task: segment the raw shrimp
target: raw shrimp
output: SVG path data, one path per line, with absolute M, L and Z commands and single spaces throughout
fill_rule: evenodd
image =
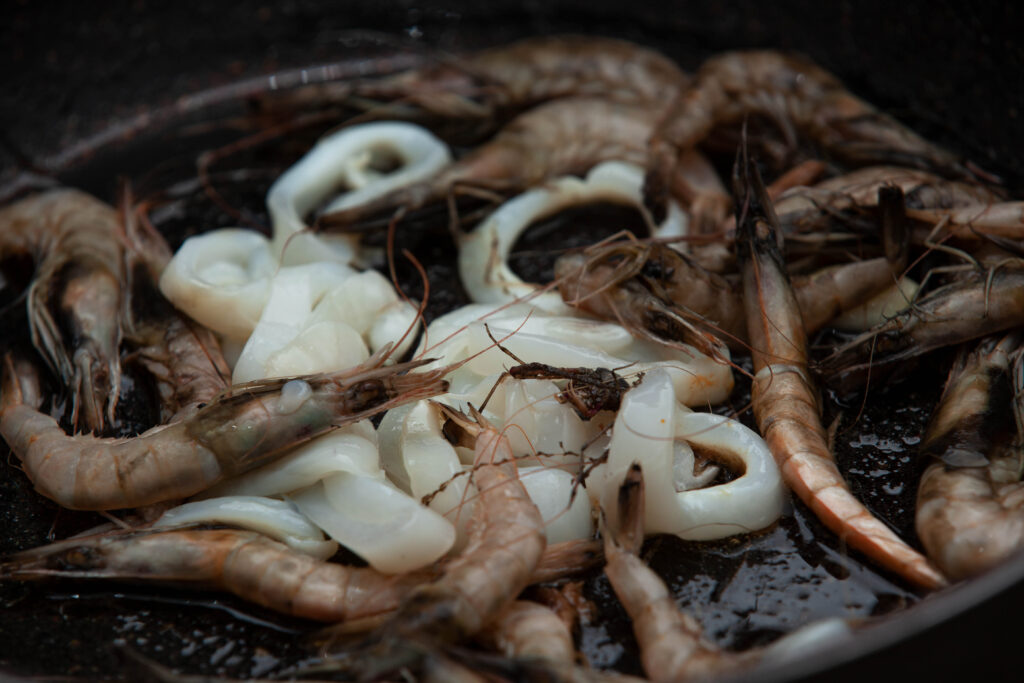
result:
M 644 495 L 643 478 L 640 466 L 635 463 L 628 471 L 619 490 L 615 514 L 617 531 L 611 534 L 606 523 L 602 530 L 606 559 L 605 573 L 620 601 L 632 620 L 634 633 L 641 652 L 641 661 L 645 672 L 650 679 L 658 681 L 682 680 L 687 677 L 723 673 L 750 665 L 756 660 L 756 655 L 725 653 L 703 638 L 702 629 L 693 617 L 680 610 L 665 584 L 638 556 L 644 536 Z
M 639 298 L 645 292 L 681 317 L 720 335 L 734 348 L 746 346 L 747 334 L 744 306 L 739 283 L 708 271 L 684 254 L 659 243 L 628 242 L 593 247 L 585 252 L 564 254 L 556 261 L 555 272 L 560 292 L 566 301 L 598 317 L 627 320 L 638 312 L 619 303 L 631 291 Z M 806 276 L 794 277 L 792 284 L 806 334 L 811 334 L 824 327 L 837 316 L 893 285 L 905 266 L 907 255 L 907 233 L 901 193 L 897 188 L 883 188 L 882 232 L 888 256 L 826 268 Z
M 467 435 L 475 435 L 473 479 L 479 492 L 475 502 L 469 543 L 462 553 L 448 562 L 441 577 L 414 590 L 390 619 L 371 635 L 364 645 L 356 666 L 370 668 L 359 672 L 361 677 L 381 673 L 380 666 L 390 670 L 422 663 L 424 654 L 441 646 L 456 643 L 479 632 L 487 622 L 509 605 L 528 584 L 545 548 L 544 521 L 519 480 L 508 439 L 486 423 L 478 413 L 474 413 L 475 424 L 449 409 L 450 416 L 464 426 Z
M 95 536 L 73 538 L 13 555 L 0 564 L 0 579 L 29 580 L 58 577 L 176 583 L 227 591 L 244 599 L 285 614 L 326 622 L 352 622 L 392 612 L 414 587 L 435 577 L 429 570 L 388 576 L 370 568 L 356 568 L 318 560 L 256 532 L 233 529 L 161 530 L 121 531 Z
M 779 251 L 777 223 L 757 170 L 746 157 L 744 149 L 742 159 L 738 158 L 735 172 L 739 255 L 743 268 L 744 295 L 755 376 L 752 388 L 752 403 L 757 424 L 779 466 L 785 481 L 829 528 L 855 549 L 921 588 L 934 589 L 946 584 L 942 575 L 919 553 L 911 548 L 872 514 L 851 494 L 832 457 L 821 421 L 818 397 L 807 367 L 807 344 L 800 313 Z
M 862 385 L 868 377 L 877 377 L 905 365 L 907 361 L 934 349 L 957 344 L 1024 324 L 1024 261 L 1013 259 L 989 270 L 974 269 L 960 278 L 925 295 L 908 308 L 840 347 L 821 362 L 819 369 L 830 385 L 842 391 L 853 390 Z
M 709 59 L 699 70 L 692 85 L 680 95 L 664 117 L 651 139 L 652 163 L 646 190 L 649 207 L 663 207 L 667 199 L 672 172 L 681 153 L 700 143 L 716 125 L 738 121 L 751 114 L 765 114 L 779 127 L 790 147 L 795 146 L 798 130 L 802 131 L 832 155 L 856 164 L 898 162 L 904 165 L 936 170 L 944 174 L 964 177 L 972 175 L 956 156 L 930 143 L 846 90 L 836 77 L 807 60 L 773 51 L 726 52 Z
M 453 57 L 433 65 L 373 81 L 320 84 L 303 88 L 285 96 L 284 100 L 294 106 L 308 107 L 343 102 L 354 96 L 395 103 L 378 107 L 381 116 L 401 115 L 403 109 L 422 110 L 438 116 L 468 119 L 496 119 L 499 113 L 521 109 L 555 98 L 584 96 L 599 97 L 629 104 L 644 104 L 663 107 L 687 82 L 687 77 L 674 62 L 654 51 L 626 41 L 593 36 L 562 35 L 527 39 L 462 57 Z
M 441 394 L 448 389 L 442 377 L 450 368 L 421 373 L 408 373 L 426 360 L 380 368 L 385 355 L 379 354 L 362 365 L 342 372 L 257 381 L 232 387 L 205 406 L 180 419 L 128 439 L 102 439 L 92 436 L 68 436 L 54 419 L 37 411 L 41 401 L 37 373 L 26 363 L 5 359 L 0 431 L 40 493 L 68 508 L 98 510 L 140 506 L 196 494 L 227 476 L 243 472 L 270 461 L 294 446 L 341 425 L 374 415 L 402 403 Z
M 79 536 L 25 551 L 0 559 L 0 580 L 38 580 L 72 578 L 197 586 L 224 591 L 281 613 L 319 621 L 342 623 L 339 629 L 352 633 L 376 626 L 408 596 L 412 588 L 436 579 L 444 565 L 389 576 L 370 567 L 356 568 L 320 560 L 254 531 L 239 529 L 191 529 L 145 528 Z M 532 584 L 554 581 L 592 566 L 603 555 L 596 541 L 558 543 L 547 548 L 527 581 Z
M 917 499 L 916 526 L 923 545 L 936 564 L 953 579 L 961 579 L 982 573 L 1024 546 L 1024 485 L 1020 481 L 1024 458 L 1020 430 L 1011 443 L 999 443 L 999 423 L 1009 417 L 1007 405 L 1010 392 L 1006 374 L 1010 372 L 1012 361 L 1013 389 L 1012 409 L 1020 426 L 1024 420 L 1021 402 L 1024 396 L 1024 364 L 1020 350 L 1021 334 L 1017 332 L 1001 338 L 987 338 L 964 360 L 963 355 L 951 371 L 945 392 L 926 432 L 921 448 L 921 452 L 939 459 L 929 466 L 922 477 Z
M 29 197 L 0 210 L 0 258 L 26 254 L 34 260 L 35 271 L 27 299 L 28 315 L 33 344 L 72 394 L 72 422 L 77 428 L 80 415 L 87 430 L 101 432 L 113 418 L 119 395 L 121 372 L 119 350 L 122 334 L 123 246 L 117 235 L 119 224 L 117 212 L 111 207 L 84 193 L 70 189 L 58 189 Z
M 598 247 L 594 258 L 578 252 L 564 255 L 555 262 L 555 276 L 559 291 L 565 302 L 599 318 L 617 322 L 636 336 L 676 348 L 685 343 L 716 360 L 724 361 L 727 357 L 716 333 L 726 328 L 714 326 L 693 307 L 675 302 L 649 287 L 644 271 L 660 276 L 659 263 L 646 260 L 647 249 L 630 244 L 625 246 Z M 694 294 L 692 304 L 708 303 L 707 311 L 713 316 L 723 312 L 716 307 L 723 301 L 714 293 L 730 289 L 723 278 L 699 268 L 687 257 L 666 247 L 652 246 L 651 250 L 671 252 L 670 258 L 681 264 L 693 264 L 692 272 L 698 275 L 690 286 Z M 625 253 L 626 259 L 618 258 Z
M 811 187 L 797 186 L 783 193 L 775 202 L 775 209 L 783 226 L 803 212 L 822 213 L 834 213 L 854 207 L 872 206 L 876 204 L 879 190 L 884 187 L 897 187 L 903 192 L 908 209 L 946 209 L 1002 201 L 1001 193 L 978 184 L 946 179 L 924 170 L 893 166 L 870 166 L 825 180 Z
M 514 192 L 558 176 L 583 173 L 602 161 L 617 160 L 645 166 L 648 158 L 646 141 L 657 118 L 657 110 L 594 98 L 570 98 L 550 102 L 528 111 L 512 121 L 491 140 L 468 154 L 431 179 L 395 190 L 373 200 L 350 208 L 324 214 L 318 222 L 318 227 L 325 229 L 354 229 L 363 219 L 392 214 L 398 210 L 414 210 L 434 201 L 441 201 L 460 185 L 499 191 Z
M 612 672 L 595 671 L 576 665 L 576 653 L 570 626 L 554 611 L 545 605 L 517 599 L 493 619 L 479 635 L 478 639 L 511 660 L 502 667 L 510 670 L 510 674 L 519 673 L 518 677 L 508 676 L 513 679 L 572 682 L 623 681 L 637 681 L 642 680 Z

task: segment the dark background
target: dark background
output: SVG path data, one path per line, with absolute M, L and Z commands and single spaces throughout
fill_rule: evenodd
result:
M 321 2 L 182 3 L 153 1 L 88 3 L 5 2 L 0 12 L 0 186 L 74 168 L 84 158 L 60 154 L 112 125 L 179 102 L 179 96 L 288 67 L 340 60 L 401 47 L 416 52 L 472 48 L 536 33 L 583 32 L 620 36 L 662 48 L 690 70 L 711 52 L 740 47 L 766 46 L 801 51 L 841 76 L 855 92 L 923 133 L 1002 175 L 1014 191 L 1024 186 L 1024 125 L 1024 42 L 1019 38 L 1024 15 L 1019 3 L 777 1 L 754 3 L 732 1 L 662 2 L 589 0 L 505 2 Z M 834 653 L 844 660 L 880 646 L 881 651 L 850 664 L 839 674 L 818 675 L 814 680 L 862 680 L 872 675 L 886 679 L 915 675 L 935 681 L 960 680 L 968 676 L 1005 676 L 1018 658 L 1014 624 L 1024 604 L 1024 588 L 1014 584 L 1024 569 L 1020 562 L 966 590 L 923 604 L 906 618 L 875 630 L 850 651 Z M 94 191 L 113 198 L 114 177 L 96 177 Z M 56 639 L 37 651 L 62 657 L 70 645 Z M 24 632 L 29 641 L 45 637 L 46 623 Z M 901 630 L 914 637 L 893 646 Z M 790 669 L 776 674 L 801 677 L 802 670 Z M 131 144 L 114 140 L 110 148 Z M 978 605 L 964 614 L 967 603 Z

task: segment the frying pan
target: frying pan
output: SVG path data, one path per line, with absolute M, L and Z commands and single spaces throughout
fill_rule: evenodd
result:
M 711 52 L 738 47 L 771 47 L 800 51 L 841 76 L 851 89 L 925 135 L 1000 175 L 1015 195 L 1024 184 L 1024 162 L 1016 152 L 1024 147 L 1024 45 L 1012 32 L 1024 19 L 1016 3 L 969 5 L 955 2 L 862 3 L 778 0 L 772 3 L 578 0 L 414 3 L 393 0 L 342 3 L 238 1 L 227 7 L 143 1 L 102 3 L 24 3 L 6 7 L 0 33 L 5 86 L 0 93 L 0 188 L 12 193 L 56 178 L 110 198 L 119 175 L 142 173 L 154 164 L 151 154 L 173 152 L 173 146 L 138 149 L 145 132 L 218 103 L 238 103 L 247 90 L 271 87 L 265 75 L 301 65 L 336 62 L 341 73 L 357 73 L 363 57 L 400 53 L 411 65 L 429 49 L 469 49 L 540 33 L 580 32 L 616 36 L 663 48 L 690 70 Z M 743 678 L 770 681 L 862 681 L 869 675 L 890 680 L 911 675 L 937 681 L 1006 674 L 1015 657 L 1016 633 L 1003 623 L 1024 610 L 1024 557 L 1019 556 L 983 577 L 926 600 L 863 631 L 845 647 L 803 662 L 759 670 Z M 103 594 L 69 591 L 59 609 L 46 610 L 33 623 L 18 615 L 20 641 L 0 642 L 0 660 L 13 671 L 41 671 L 46 658 L 69 657 L 83 664 L 69 669 L 88 678 L 118 670 L 112 656 L 81 651 L 88 638 L 60 625 L 65 613 L 87 625 L 89 612 L 104 613 Z M 21 518 L 26 525 L 50 524 L 56 512 L 5 480 L 2 491 L 6 529 Z M 0 621 L 13 620 L 20 592 L 5 592 Z M 234 636 L 259 649 L 260 640 L 240 621 Z M 215 621 L 229 605 L 208 603 L 200 619 Z M 159 637 L 160 633 L 139 629 L 137 638 Z M 166 619 L 160 628 L 189 628 Z M 13 538 L 3 548 L 22 547 Z M 203 92 L 207 100 L 186 97 Z

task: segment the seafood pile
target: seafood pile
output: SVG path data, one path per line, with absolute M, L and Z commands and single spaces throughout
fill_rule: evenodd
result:
M 138 197 L 126 185 L 115 207 L 71 188 L 48 189 L 0 207 L 0 259 L 30 272 L 12 310 L 28 319 L 3 354 L 0 434 L 36 491 L 65 509 L 102 512 L 108 523 L 0 559 L 0 582 L 58 579 L 186 585 L 222 591 L 271 611 L 323 625 L 305 636 L 310 657 L 276 674 L 337 679 L 604 680 L 639 674 L 656 681 L 724 675 L 835 646 L 870 624 L 865 614 L 810 615 L 769 640 L 724 648 L 645 556 L 644 539 L 669 535 L 697 553 L 707 544 L 756 544 L 798 512 L 909 602 L 985 572 L 1024 545 L 1024 413 L 1022 204 L 1008 199 L 996 176 L 928 141 L 848 91 L 837 78 L 801 57 L 769 51 L 728 52 L 710 58 L 692 76 L 655 51 L 618 40 L 559 35 L 528 40 L 386 76 L 302 86 L 266 97 L 256 133 L 198 157 L 196 181 Z M 929 461 L 918 486 L 915 530 L 894 528 L 849 484 L 834 455 L 835 439 L 884 385 L 897 383 L 919 363 L 942 364 L 955 355 L 945 389 L 917 449 Z M 268 230 L 196 224 L 173 252 L 162 231 L 184 199 L 198 194 L 240 217 L 246 213 L 220 192 L 217 164 L 292 138 L 307 119 L 331 127 L 274 179 L 265 196 Z M 580 589 L 599 575 L 630 622 L 639 666 L 620 670 L 578 654 L 578 632 L 601 620 Z M 547 264 L 517 273 L 515 247 L 536 224 L 587 207 L 634 220 L 605 235 L 585 224 L 575 247 L 536 257 Z M 413 250 L 399 253 L 394 244 L 415 230 L 448 247 L 459 284 L 437 280 Z M 437 304 L 429 292 L 445 286 L 466 293 L 466 305 Z M 176 675 L 129 650 L 123 654 L 152 676 Z M 150 406 L 149 419 L 135 421 L 124 410 L 132 401 Z

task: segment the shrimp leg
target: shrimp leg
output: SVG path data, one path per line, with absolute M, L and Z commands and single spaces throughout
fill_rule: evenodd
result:
M 0 419 L 0 431 L 40 493 L 69 508 L 99 510 L 141 506 L 196 494 L 225 477 L 258 467 L 285 453 L 289 448 L 345 424 L 374 415 L 402 403 L 436 395 L 448 389 L 443 377 L 448 368 L 421 373 L 407 373 L 427 361 L 418 361 L 379 368 L 380 354 L 363 365 L 345 371 L 286 379 L 268 379 L 233 387 L 206 405 L 176 421 L 127 439 L 103 439 L 88 435 L 68 436 L 54 419 L 38 411 L 41 400 L 37 372 L 27 363 L 5 358 Z
M 1018 349 L 1021 339 L 1020 332 L 1000 338 L 987 338 L 966 359 L 962 358 L 951 370 L 946 389 L 926 432 L 921 451 L 938 459 L 928 467 L 921 479 L 917 500 L 916 523 L 918 534 L 928 554 L 951 578 L 962 579 L 981 573 L 1024 546 L 1024 485 L 1020 481 L 1024 455 L 1018 432 L 1016 441 L 1007 445 L 998 445 L 999 428 L 1009 415 L 1006 406 L 1010 393 L 1007 378 L 1012 366 L 1013 409 L 1020 424 L 1022 420 L 1021 402 L 1024 389 L 1024 362 Z
M 752 388 L 752 405 L 757 422 L 786 482 L 826 525 L 855 549 L 919 587 L 933 589 L 945 585 L 945 579 L 928 561 L 870 513 L 851 493 L 834 462 L 820 418 L 818 398 L 808 371 L 806 334 L 779 250 L 777 222 L 756 168 L 747 158 L 743 148 L 735 170 L 739 256 L 742 263 L 745 302 L 755 376 Z

